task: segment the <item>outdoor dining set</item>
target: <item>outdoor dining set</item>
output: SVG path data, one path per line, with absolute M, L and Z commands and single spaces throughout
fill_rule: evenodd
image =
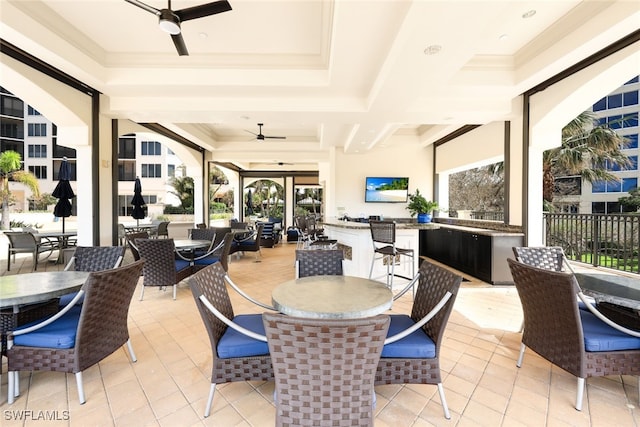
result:
M 136 260 L 122 266 L 125 247 L 78 247 L 64 271 L 42 275 L 39 288 L 27 291 L 18 281 L 29 274 L 2 277 L 2 355 L 7 357 L 9 405 L 21 392 L 18 376 L 19 371 L 46 370 L 75 373 L 80 403 L 86 401 L 81 373 L 126 344 L 131 361 L 135 362 L 134 344 L 130 342 L 126 316 L 136 287 L 141 280 L 141 301 L 146 287 L 172 288 L 175 300 L 177 283 L 186 278 L 211 343 L 211 384 L 203 416 L 210 416 L 217 384 L 241 381 L 275 381 L 276 425 L 372 425 L 376 403 L 374 386 L 386 384 L 435 384 L 445 418 L 451 417 L 445 396 L 439 356 L 445 331 L 463 276 L 423 258 L 417 273 L 398 291 L 378 280 L 344 275 L 344 251 L 333 246 L 295 249 L 295 279 L 281 283 L 272 292 L 270 302 L 259 301 L 237 285 L 229 274 L 228 261 L 240 232 L 225 228 L 193 228 L 188 239 L 152 239 L 143 232 L 129 234 L 126 241 Z M 581 410 L 586 377 L 612 375 L 640 375 L 640 331 L 624 319 L 607 316 L 600 299 L 589 298 L 560 248 L 514 248 L 514 259 L 507 259 L 523 309 L 522 344 L 517 366 L 521 367 L 526 347 L 577 378 L 576 409 Z M 259 308 L 260 313 L 242 314 L 234 312 L 229 288 Z M 394 303 L 411 290 L 412 306 L 409 314 L 388 314 Z M 48 312 L 24 316 L 35 306 L 44 305 L 48 301 Z

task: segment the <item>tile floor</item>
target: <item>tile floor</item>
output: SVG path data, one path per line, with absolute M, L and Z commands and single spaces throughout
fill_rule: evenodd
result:
M 223 384 L 218 386 L 211 417 L 202 419 L 209 386 L 210 350 L 208 339 L 187 285 L 184 281 L 179 287 L 177 301 L 172 301 L 171 292 L 147 291 L 143 302 L 138 301 L 139 289 L 130 307 L 130 334 L 138 359 L 137 363 L 130 363 L 124 348 L 85 372 L 84 380 L 87 403 L 79 406 L 74 376 L 43 372 L 21 374 L 21 395 L 10 407 L 6 402 L 6 375 L 2 376 L 0 396 L 1 426 L 59 425 L 64 426 L 274 426 L 275 413 L 272 397 L 273 384 L 260 382 Z M 589 378 L 582 413 L 574 409 L 576 379 L 530 352 L 526 354 L 523 367 L 518 369 L 515 365 L 520 343 L 521 310 L 514 287 L 494 287 L 473 280 L 463 283 L 450 318 L 441 355 L 445 390 L 452 416 L 451 421 L 444 418 L 435 385 L 393 385 L 377 387 L 376 426 L 570 426 L 640 426 L 637 379 L 632 377 Z M 230 276 L 250 294 L 264 302 L 270 302 L 270 292 L 277 284 L 294 276 L 293 255 L 295 245 L 285 243 L 275 248 L 263 248 L 262 262 L 256 262 L 253 253 L 230 262 Z M 0 274 L 15 274 L 32 270 L 29 256 L 19 256 L 10 272 L 6 272 L 6 260 L 0 260 Z M 258 312 L 255 306 L 230 291 L 236 312 Z M 409 313 L 412 296 L 406 295 L 394 304 L 393 312 Z M 60 269 L 59 265 L 46 261 L 38 269 Z

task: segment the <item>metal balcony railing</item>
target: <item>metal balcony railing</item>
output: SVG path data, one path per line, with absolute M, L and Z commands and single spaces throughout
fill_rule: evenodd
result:
M 569 259 L 590 264 L 594 266 L 600 266 L 628 272 L 639 273 L 640 234 L 640 215 L 636 214 L 564 214 L 544 213 L 546 246 L 561 246 Z

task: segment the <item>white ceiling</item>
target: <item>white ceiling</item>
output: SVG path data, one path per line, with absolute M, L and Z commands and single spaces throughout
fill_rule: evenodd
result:
M 122 0 L 1 0 L 0 37 L 102 92 L 107 97 L 102 111 L 110 117 L 158 123 L 214 153 L 214 160 L 235 162 L 245 168 L 269 168 L 271 162 L 294 163 L 276 168 L 313 169 L 318 161 L 328 161 L 330 147 L 353 153 L 399 144 L 429 144 L 465 124 L 479 124 L 510 118 L 514 97 L 638 28 L 640 9 L 638 1 L 516 0 L 495 1 L 475 0 L 230 0 L 231 11 L 182 23 L 182 34 L 191 56 L 178 56 L 169 35 L 159 30 L 156 16 Z M 257 123 L 264 123 L 263 134 L 284 136 L 288 139 L 257 142 L 248 131 L 257 132 Z M 174 10 L 201 4 L 208 1 L 172 0 Z M 159 9 L 167 7 L 166 0 L 146 0 L 147 4 Z M 437 54 L 424 54 L 431 45 L 441 47 Z M 534 10 L 533 17 L 522 16 Z

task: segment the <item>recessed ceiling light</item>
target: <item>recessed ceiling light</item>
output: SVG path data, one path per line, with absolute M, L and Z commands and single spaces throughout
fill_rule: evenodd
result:
M 508 39 L 509 38 L 508 34 L 502 34 L 499 36 L 499 40 L 502 41 L 504 41 Z
M 208 34 L 203 32 L 201 32 L 200 31 L 199 36 L 202 39 L 206 39 L 208 38 Z
M 442 46 L 440 45 L 428 45 L 424 50 L 424 54 L 427 55 L 434 55 L 438 53 L 442 50 Z
M 522 18 L 525 19 L 533 17 L 536 13 L 536 10 L 532 10 L 534 9 L 528 11 L 524 13 L 523 12 Z

